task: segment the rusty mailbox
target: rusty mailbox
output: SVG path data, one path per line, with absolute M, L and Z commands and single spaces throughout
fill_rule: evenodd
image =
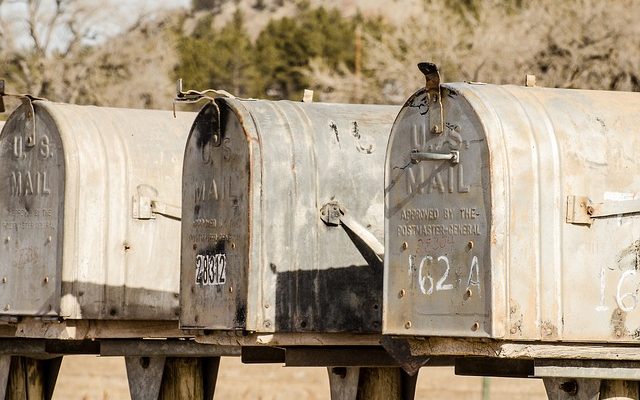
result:
M 382 273 L 383 187 L 384 155 L 389 132 L 399 106 L 355 105 L 245 100 L 218 98 L 200 111 L 193 125 L 185 153 L 183 180 L 182 259 L 181 268 L 181 327 L 226 330 L 242 329 L 261 332 L 381 332 Z
M 195 113 L 181 113 L 174 119 L 172 112 L 91 107 L 52 103 L 47 101 L 25 101 L 10 117 L 0 135 L 0 173 L 3 184 L 0 196 L 0 314 L 4 320 L 19 317 L 118 320 L 178 320 L 180 213 L 180 181 L 184 143 Z
M 463 83 L 440 84 L 437 74 L 426 66 L 427 86 L 407 100 L 393 127 L 387 152 L 385 179 L 385 243 L 384 333 L 394 335 L 480 337 L 501 338 L 512 340 L 577 341 L 637 341 L 640 332 L 640 178 L 638 174 L 640 146 L 640 93 L 629 93 Z

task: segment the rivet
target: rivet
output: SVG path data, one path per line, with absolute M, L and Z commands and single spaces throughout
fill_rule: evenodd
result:
M 619 308 L 616 312 L 616 313 L 618 316 L 622 315 L 622 312 Z
M 407 329 L 410 329 L 412 325 L 411 321 L 407 321 L 404 326 L 406 330 Z
M 403 242 L 401 246 L 402 250 L 406 250 L 408 248 L 408 244 L 407 242 Z
M 480 325 L 478 322 L 476 322 L 472 325 L 471 330 L 475 332 L 476 331 L 479 329 Z
M 469 250 L 473 249 L 474 245 L 474 242 L 473 241 L 469 241 L 467 245 L 469 249 Z
M 229 288 L 229 292 L 232 293 L 233 292 L 233 288 L 231 285 Z
M 267 309 L 271 306 L 269 304 L 265 304 L 264 308 L 265 307 Z
M 517 333 L 517 329 L 516 327 L 512 327 L 510 330 L 511 335 L 512 334 L 516 334 Z
M 404 296 L 406 293 L 405 289 L 401 289 L 398 294 L 399 298 L 405 297 Z
M 7 277 L 6 276 L 2 278 L 2 282 L 5 283 L 7 282 Z
M 615 334 L 617 337 L 621 337 L 623 334 L 621 330 L 617 330 L 616 329 Z
M 231 244 L 231 248 L 234 249 L 236 248 L 236 245 L 233 241 Z
M 44 279 L 44 282 L 45 284 L 49 282 L 49 278 L 47 275 Z
M 465 300 L 470 298 L 471 296 L 472 298 L 473 293 L 471 289 L 469 288 L 467 288 L 463 297 Z
M 267 328 L 269 328 L 271 326 L 271 322 L 268 320 L 267 320 L 264 322 L 264 326 Z
M 192 247 L 194 251 L 195 250 L 197 249 L 197 244 L 194 243 Z
M 11 241 L 11 237 L 9 236 L 7 236 L 5 240 L 6 243 L 7 241 L 7 243 Z

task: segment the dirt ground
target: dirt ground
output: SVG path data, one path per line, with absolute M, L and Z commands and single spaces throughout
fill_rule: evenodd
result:
M 221 362 L 215 399 L 229 399 L 296 400 L 300 399 L 321 400 L 329 400 L 328 375 L 325 368 L 285 368 L 279 365 L 243 365 L 238 358 L 223 358 Z M 129 395 L 123 357 L 68 356 L 64 358 L 53 398 L 57 400 L 67 399 L 90 400 L 103 400 L 128 399 Z M 443 400 L 459 399 L 482 400 L 483 379 L 475 377 L 463 377 L 455 376 L 452 368 L 438 367 L 421 370 L 415 399 Z M 488 378 L 489 400 L 546 400 L 542 380 L 506 379 Z

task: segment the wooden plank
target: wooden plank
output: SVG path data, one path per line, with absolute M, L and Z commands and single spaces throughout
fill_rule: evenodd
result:
M 526 343 L 521 343 L 482 339 L 444 338 L 431 337 L 424 339 L 399 339 L 408 341 L 411 356 L 468 356 L 510 358 L 551 359 L 615 360 L 636 361 L 640 360 L 640 353 L 637 346 L 607 345 L 601 344 L 536 342 Z

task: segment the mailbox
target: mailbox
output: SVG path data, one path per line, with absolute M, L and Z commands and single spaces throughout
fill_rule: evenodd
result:
M 404 105 L 393 127 L 387 151 L 385 178 L 385 239 L 384 333 L 393 335 L 503 338 L 513 340 L 637 342 L 640 332 L 640 178 L 638 174 L 640 147 L 640 93 L 575 90 L 468 83 L 441 83 L 427 70 L 427 88 L 417 91 Z
M 8 119 L 0 137 L 0 175 L 3 183 L 0 197 L 0 313 L 4 318 L 29 316 L 41 318 L 120 320 L 178 320 L 180 213 L 180 180 L 184 145 L 195 113 L 179 113 L 176 118 L 168 111 L 134 110 L 60 104 L 44 101 L 26 101 Z
M 194 123 L 186 146 L 183 173 L 183 198 L 180 323 L 183 328 L 269 332 L 380 332 L 382 319 L 382 277 L 383 185 L 384 155 L 390 127 L 400 107 L 372 105 L 354 105 L 245 100 L 218 98 L 200 111 Z

